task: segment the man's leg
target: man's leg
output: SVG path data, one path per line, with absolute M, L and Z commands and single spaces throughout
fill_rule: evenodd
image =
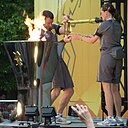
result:
M 58 107 L 56 119 L 56 123 L 63 124 L 67 124 L 71 123 L 71 121 L 67 121 L 66 119 L 62 117 L 62 114 L 69 101 L 72 96 L 74 92 L 73 88 L 68 88 L 66 89 L 65 89 L 63 94 L 60 100 Z M 52 103 L 56 100 L 60 93 L 61 89 L 59 88 L 54 88 L 51 93 L 51 103 Z
M 62 114 L 69 101 L 72 96 L 74 92 L 74 89 L 72 88 L 66 88 L 64 91 L 64 92 L 60 100 L 57 112 L 58 113 Z
M 59 88 L 53 88 L 51 92 L 51 104 L 53 104 L 55 100 L 56 100 L 60 93 L 61 89 Z

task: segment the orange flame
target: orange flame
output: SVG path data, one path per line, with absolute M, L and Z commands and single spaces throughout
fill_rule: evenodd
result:
M 44 37 L 41 38 L 41 30 L 44 29 L 42 30 L 47 31 L 47 30 L 43 25 L 45 21 L 43 16 L 43 18 L 38 17 L 40 18 L 31 19 L 27 16 L 25 20 L 25 24 L 28 26 L 29 36 L 30 36 L 28 40 L 33 41 L 38 41 L 43 40 L 41 41 L 46 41 L 46 38 Z

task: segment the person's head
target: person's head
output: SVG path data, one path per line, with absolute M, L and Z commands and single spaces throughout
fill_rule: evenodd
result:
M 103 4 L 101 8 L 100 14 L 102 18 L 103 21 L 107 20 L 109 18 L 116 18 L 114 19 L 119 20 L 119 16 L 117 12 L 117 11 L 112 4 L 108 3 L 107 4 Z
M 52 12 L 48 10 L 43 10 L 45 11 L 41 12 L 41 16 L 44 17 L 44 26 L 48 31 L 52 25 L 54 18 L 54 16 Z

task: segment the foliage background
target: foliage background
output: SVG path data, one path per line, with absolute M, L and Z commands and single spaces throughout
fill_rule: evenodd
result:
M 17 40 L 21 40 L 28 39 L 28 32 L 27 27 L 24 23 L 26 16 L 27 15 L 31 18 L 35 17 L 34 16 L 34 0 L 0 0 L 0 97 L 4 92 L 4 94 L 8 94 L 14 91 L 16 92 L 16 83 L 14 75 L 9 61 L 8 57 L 4 48 L 3 43 L 5 41 Z

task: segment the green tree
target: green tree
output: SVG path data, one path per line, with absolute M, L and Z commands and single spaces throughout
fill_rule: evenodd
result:
M 28 39 L 28 32 L 27 27 L 24 23 L 27 14 L 31 18 L 35 17 L 34 16 L 34 0 L 0 0 L 0 90 L 4 91 L 9 92 L 16 89 L 16 82 L 11 66 L 5 50 L 3 44 L 4 41 L 19 40 L 23 40 Z

